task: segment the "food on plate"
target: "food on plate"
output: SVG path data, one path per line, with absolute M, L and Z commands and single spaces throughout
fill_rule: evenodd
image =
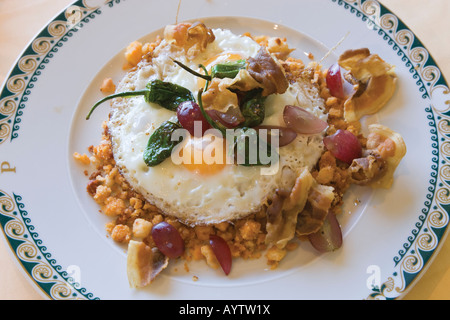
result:
M 368 137 L 363 135 L 360 120 L 363 116 L 378 112 L 394 94 L 397 78 L 394 67 L 366 49 L 350 50 L 344 53 L 334 65 L 327 69 L 314 61 L 307 63 L 290 55 L 294 52 L 285 38 L 234 34 L 230 30 L 209 28 L 201 22 L 167 25 L 163 36 L 150 43 L 132 42 L 125 53 L 126 65 L 130 68 L 113 93 L 106 96 L 93 106 L 88 114 L 87 119 L 107 101 L 110 105 L 109 119 L 105 119 L 102 141 L 99 145 L 89 147 L 91 167 L 87 191 L 100 206 L 103 213 L 112 218 L 106 229 L 114 241 L 128 245 L 127 269 L 130 287 L 146 287 L 173 260 L 203 260 L 214 269 L 221 269 L 227 276 L 231 271 L 234 258 L 253 259 L 265 256 L 268 264 L 275 268 L 291 250 L 295 250 L 299 241 L 308 241 L 320 252 L 329 252 L 342 247 L 342 234 L 338 219 L 346 190 L 352 185 L 367 185 L 377 188 L 390 188 L 395 170 L 406 153 L 406 148 L 401 135 L 382 125 L 370 125 Z M 86 156 L 76 153 L 74 157 L 86 164 Z
M 358 120 L 365 115 L 373 114 L 380 110 L 389 100 L 395 91 L 397 78 L 393 66 L 385 62 L 377 54 L 371 54 L 368 49 L 361 49 L 357 50 L 348 50 L 341 55 L 338 61 L 339 66 L 349 71 L 347 81 L 354 85 L 354 93 L 351 98 L 346 101 L 344 105 L 344 118 L 349 122 Z

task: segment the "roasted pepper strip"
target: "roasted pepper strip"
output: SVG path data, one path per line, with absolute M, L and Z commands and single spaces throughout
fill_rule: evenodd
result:
M 138 91 L 123 92 L 111 95 L 104 98 L 97 102 L 91 109 L 86 118 L 88 120 L 95 109 L 101 104 L 109 100 L 116 98 L 126 98 L 136 96 L 144 96 L 146 103 L 155 103 L 171 111 L 176 111 L 179 104 L 185 101 L 194 101 L 194 98 L 191 92 L 187 89 L 181 86 L 171 83 L 158 80 L 153 80 L 147 84 L 146 89 Z
M 246 60 L 241 59 L 235 62 L 229 62 L 221 64 L 218 64 L 212 67 L 211 72 L 211 77 L 214 78 L 219 78 L 221 79 L 226 78 L 230 78 L 232 79 L 236 77 L 241 69 L 245 69 L 247 65 Z
M 150 137 L 146 148 L 143 155 L 144 161 L 148 166 L 152 167 L 158 165 L 171 156 L 172 151 L 183 139 L 172 141 L 172 134 L 178 129 L 182 129 L 182 126 L 178 122 L 174 123 L 169 121 L 165 121 L 160 127 L 158 127 Z

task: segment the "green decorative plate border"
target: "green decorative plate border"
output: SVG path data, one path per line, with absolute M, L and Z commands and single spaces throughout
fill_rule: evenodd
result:
M 99 7 L 90 7 L 85 0 L 78 0 L 52 20 L 35 38 L 25 50 L 15 65 L 6 81 L 0 96 L 0 146 L 8 141 L 13 142 L 19 135 L 21 119 L 30 94 L 42 71 L 54 55 L 76 32 L 102 12 Z M 26 273 L 49 299 L 60 300 L 84 299 L 95 300 L 99 299 L 93 294 L 88 292 L 76 282 L 74 277 L 61 267 L 44 246 L 30 219 L 20 196 L 15 194 L 11 195 L 0 189 L 0 223 L 8 244 Z M 120 0 L 105 1 L 106 6 L 111 7 L 120 2 Z
M 437 108 L 433 104 L 433 96 L 440 94 L 448 95 L 450 92 L 446 81 L 435 61 L 422 43 L 404 23 L 384 6 L 377 1 L 371 0 L 354 1 L 350 0 L 331 0 L 362 19 L 371 29 L 383 38 L 402 59 L 415 80 L 420 92 L 423 93 L 422 98 L 429 101 L 429 105 L 425 110 L 429 121 L 432 151 L 432 164 L 428 190 L 422 211 L 415 226 L 407 240 L 394 258 L 394 270 L 391 276 L 379 286 L 374 287 L 368 299 L 395 299 L 405 292 L 417 277 L 421 270 L 425 268 L 440 244 L 445 238 L 448 228 L 450 204 L 450 167 L 448 161 L 450 157 L 450 141 L 448 141 L 450 130 L 450 99 L 444 102 L 447 106 L 443 108 Z
M 59 48 L 86 24 L 102 12 L 99 7 L 90 7 L 87 0 L 78 0 L 61 13 L 43 29 L 21 55 L 6 81 L 4 86 L 0 94 L 0 145 L 9 139 L 11 141 L 18 138 L 21 120 L 21 117 L 28 101 L 28 96 L 31 92 L 42 71 L 50 61 L 54 54 L 58 52 Z M 121 2 L 119 0 L 107 0 L 104 5 L 111 7 Z
M 15 194 L 11 196 L 0 190 L 0 223 L 11 248 L 20 262 L 24 270 L 34 281 L 47 296 L 56 300 L 66 300 L 83 299 L 98 300 L 92 293 L 88 293 L 86 289 L 81 287 L 79 283 L 75 281 L 76 275 L 71 273 L 70 269 L 65 270 L 61 267 L 47 250 L 31 222 L 27 212 L 20 196 Z
M 367 299 L 395 299 L 405 293 L 420 273 L 428 264 L 447 234 L 450 204 L 450 98 L 443 99 L 445 105 L 438 108 L 433 104 L 435 96 L 449 95 L 450 91 L 444 77 L 436 63 L 422 43 L 406 25 L 384 6 L 375 0 L 329 0 L 360 18 L 375 32 L 384 39 L 401 58 L 410 72 L 428 106 L 425 110 L 429 121 L 432 150 L 432 163 L 428 190 L 422 211 L 411 234 L 393 259 L 393 273 L 379 286 L 374 287 Z M 72 35 L 102 12 L 99 7 L 90 7 L 85 0 L 79 0 L 62 12 L 41 31 L 21 55 L 6 81 L 0 96 L 0 146 L 8 141 L 12 143 L 19 135 L 21 117 L 27 105 L 28 97 L 45 66 L 64 43 L 68 41 Z M 38 287 L 50 298 L 56 300 L 79 299 L 100 299 L 85 288 L 81 287 L 69 273 L 62 268 L 47 250 L 35 229 L 20 196 L 0 190 L 0 223 L 8 244 L 25 271 Z M 105 1 L 105 6 L 111 7 L 122 2 L 119 0 Z

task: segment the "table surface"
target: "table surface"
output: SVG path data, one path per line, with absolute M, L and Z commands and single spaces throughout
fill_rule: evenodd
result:
M 74 1 L 70 0 L 0 0 L 0 83 L 3 83 L 16 59 L 28 43 L 47 22 Z M 450 79 L 450 45 L 448 41 L 450 33 L 450 1 L 446 0 L 382 0 L 381 2 L 397 15 L 417 36 L 429 50 L 437 62 L 447 79 Z M 428 270 L 406 296 L 406 300 L 450 300 L 450 237 L 444 244 L 441 250 Z M 23 274 L 4 239 L 0 239 L 0 264 L 2 271 L 0 275 L 0 300 L 34 300 L 43 298 L 34 288 Z

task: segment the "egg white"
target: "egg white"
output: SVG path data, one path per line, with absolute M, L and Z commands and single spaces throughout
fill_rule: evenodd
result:
M 155 104 L 145 102 L 143 96 L 114 101 L 108 125 L 116 163 L 131 186 L 164 212 L 180 219 L 189 224 L 207 224 L 238 219 L 258 211 L 277 188 L 288 187 L 294 183 L 292 175 L 286 175 L 285 167 L 297 174 L 305 167 L 311 168 L 315 165 L 323 151 L 322 135 L 300 136 L 292 143 L 279 149 L 280 158 L 277 169 L 269 175 L 262 174 L 261 167 L 251 167 L 236 165 L 227 165 L 220 171 L 212 175 L 202 175 L 188 170 L 185 166 L 174 164 L 170 158 L 155 167 L 148 167 L 143 160 L 143 154 L 150 136 L 165 120 L 176 121 L 176 114 Z M 135 71 L 128 74 L 118 86 L 118 91 L 140 90 L 145 88 L 146 84 L 155 79 L 171 82 L 187 88 L 196 96 L 199 89 L 197 78 L 173 63 L 172 58 L 182 62 L 194 69 L 198 69 L 198 65 L 209 59 L 229 53 L 237 54 L 245 59 L 255 56 L 261 47 L 250 38 L 233 34 L 230 30 L 214 29 L 215 39 L 204 52 L 191 61 L 187 59 L 181 49 L 177 49 L 163 41 L 155 51 L 151 64 L 143 65 Z M 289 89 L 283 94 L 269 96 L 266 101 L 266 116 L 263 125 L 284 125 L 282 114 L 285 104 L 301 106 L 325 120 L 326 116 L 323 111 L 324 104 L 318 93 L 317 89 L 307 82 L 298 82 L 290 85 Z

